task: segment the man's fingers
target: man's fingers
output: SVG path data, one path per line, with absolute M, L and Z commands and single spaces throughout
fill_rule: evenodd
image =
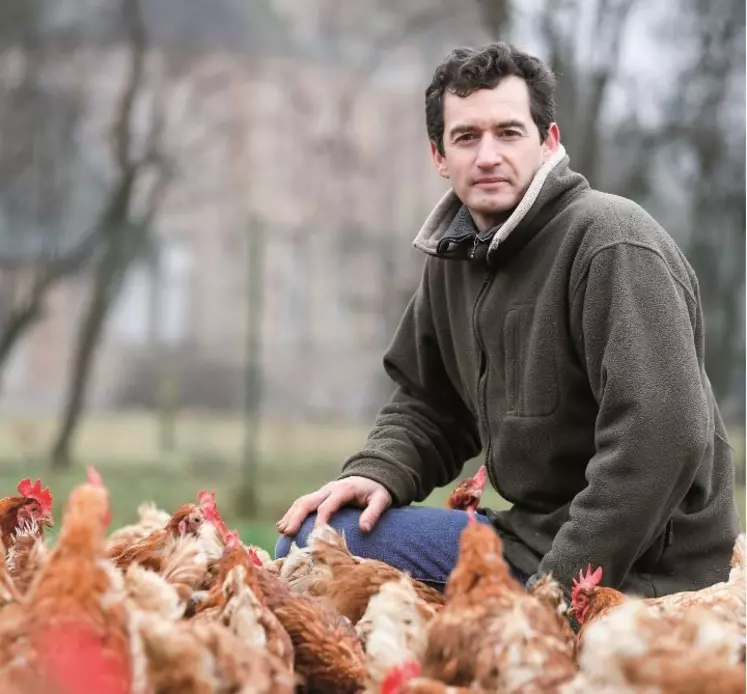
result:
M 328 523 L 330 519 L 341 507 L 341 506 L 354 498 L 354 491 L 346 487 L 336 490 L 330 494 L 318 508 L 317 512 L 317 516 L 315 524 L 319 525 Z
M 295 535 L 299 530 L 302 524 L 309 514 L 316 510 L 330 494 L 328 488 L 322 488 L 316 492 L 299 498 L 294 503 L 278 523 L 277 527 L 280 532 L 286 535 Z
M 359 521 L 359 527 L 362 532 L 370 532 L 378 521 L 383 512 L 391 503 L 390 495 L 384 490 L 379 490 L 373 493 L 367 506 L 361 515 Z

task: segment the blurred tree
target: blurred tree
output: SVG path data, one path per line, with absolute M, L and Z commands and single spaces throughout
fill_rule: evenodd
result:
M 222 61 L 202 60 L 204 53 L 173 50 L 161 52 L 152 46 L 152 36 L 146 21 L 145 8 L 160 9 L 144 0 L 120 0 L 118 11 L 106 6 L 113 35 L 108 38 L 125 47 L 126 70 L 116 102 L 109 138 L 111 157 L 105 212 L 99 221 L 101 247 L 90 276 L 88 299 L 79 323 L 60 426 L 51 450 L 53 467 L 65 467 L 70 464 L 72 443 L 83 413 L 88 382 L 107 321 L 129 273 L 138 261 L 149 265 L 154 287 L 159 285 L 159 242 L 155 222 L 177 177 L 186 177 L 196 155 L 209 161 L 210 151 L 216 151 L 230 140 L 235 146 L 243 131 L 242 114 L 231 104 L 215 101 L 232 92 L 231 70 Z M 178 388 L 177 374 L 164 368 L 160 385 L 165 409 L 175 407 L 170 395 Z M 204 20 L 204 5 L 193 3 L 193 21 Z M 162 15 L 157 12 L 150 19 L 163 30 Z M 161 37 L 167 44 L 173 37 Z M 152 320 L 159 320 L 157 310 Z
M 116 173 L 105 216 L 99 221 L 104 247 L 93 268 L 88 302 L 78 327 L 72 367 L 69 373 L 68 391 L 60 427 L 51 452 L 52 466 L 59 468 L 68 467 L 71 461 L 70 450 L 72 439 L 83 410 L 85 391 L 96 348 L 109 312 L 133 260 L 144 253 L 149 242 L 153 220 L 172 176 L 160 150 L 164 121 L 163 105 L 158 98 L 152 100 L 149 130 L 141 152 L 137 152 L 133 115 L 140 93 L 144 89 L 147 38 L 139 0 L 121 0 L 122 20 L 127 29 L 129 58 L 128 74 L 122 90 L 111 133 L 111 144 Z M 146 175 L 151 179 L 141 212 L 136 210 L 137 186 Z
M 484 28 L 493 37 L 498 40 L 508 40 L 510 28 L 512 7 L 510 0 L 476 0 Z
M 618 75 L 622 43 L 635 0 L 597 0 L 591 3 L 574 0 L 545 0 L 541 16 L 540 25 L 549 64 L 557 78 L 557 118 L 562 138 L 576 169 L 585 175 L 592 186 L 604 187 L 600 169 L 602 154 L 607 133 L 604 128 L 603 114 L 607 101 L 610 87 Z M 583 26 L 589 26 L 589 34 L 584 36 Z
M 50 85 L 43 74 L 55 60 L 54 47 L 75 37 L 47 26 L 48 0 L 7 0 L 0 5 L 0 51 L 6 68 L 0 77 L 0 256 L 0 372 L 4 367 L 18 342 L 42 315 L 47 293 L 67 276 L 80 271 L 92 255 L 98 243 L 100 228 L 95 224 L 85 231 L 72 216 L 72 202 L 78 198 L 75 182 L 76 175 L 84 175 L 85 163 L 76 148 L 76 137 L 81 124 L 84 98 L 77 85 Z
M 675 45 L 686 54 L 685 66 L 673 82 L 677 87 L 667 98 L 665 125 L 662 130 L 662 138 L 678 184 L 682 187 L 689 226 L 685 251 L 699 278 L 706 325 L 706 368 L 719 401 L 728 406 L 730 416 L 743 423 L 745 414 L 745 392 L 742 366 L 745 360 L 745 136 L 745 3 L 741 0 L 723 0 L 715 4 L 702 0 L 686 0 L 672 32 L 677 34 Z

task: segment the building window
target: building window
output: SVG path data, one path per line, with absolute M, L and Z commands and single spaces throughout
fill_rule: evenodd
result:
M 162 244 L 160 251 L 160 266 L 156 273 L 149 264 L 141 263 L 132 268 L 129 272 L 113 312 L 111 332 L 115 341 L 134 346 L 143 346 L 152 341 L 171 346 L 182 344 L 187 340 L 189 332 L 189 319 L 191 300 L 191 284 L 194 260 L 192 250 L 183 243 L 168 241 Z

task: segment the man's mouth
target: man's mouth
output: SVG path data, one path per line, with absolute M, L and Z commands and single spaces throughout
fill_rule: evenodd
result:
M 497 185 L 503 183 L 507 183 L 507 180 L 505 178 L 497 177 L 487 177 L 476 179 L 475 185 Z

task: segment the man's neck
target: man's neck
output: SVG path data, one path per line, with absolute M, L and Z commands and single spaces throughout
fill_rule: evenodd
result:
M 507 211 L 491 215 L 485 215 L 469 210 L 470 214 L 479 233 L 482 234 L 496 227 L 505 222 L 513 211 L 513 209 Z

